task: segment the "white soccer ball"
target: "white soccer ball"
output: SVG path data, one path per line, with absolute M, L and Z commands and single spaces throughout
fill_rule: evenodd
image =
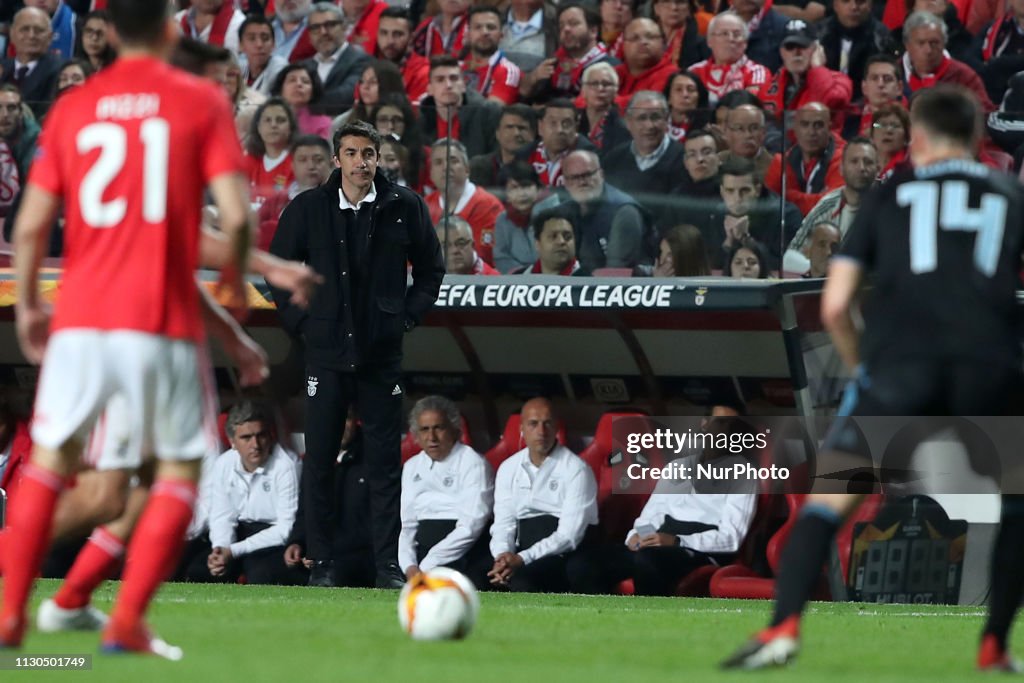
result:
M 479 609 L 479 599 L 472 581 L 457 571 L 446 568 L 437 568 L 414 577 L 406 583 L 400 594 L 398 604 L 398 616 L 402 629 L 415 640 L 436 640 L 459 639 L 466 637 L 475 623 Z

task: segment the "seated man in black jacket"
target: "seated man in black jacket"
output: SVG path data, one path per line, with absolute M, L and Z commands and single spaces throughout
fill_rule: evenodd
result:
M 709 261 L 713 269 L 723 268 L 725 256 L 736 244 L 752 238 L 765 245 L 769 252 L 769 267 L 773 270 L 778 268 L 783 244 L 788 244 L 802 222 L 802 216 L 796 207 L 764 188 L 761 178 L 757 175 L 752 162 L 741 158 L 733 158 L 723 163 L 720 172 L 720 193 L 722 200 L 718 207 L 706 215 L 694 214 L 693 219 L 702 230 L 708 250 Z

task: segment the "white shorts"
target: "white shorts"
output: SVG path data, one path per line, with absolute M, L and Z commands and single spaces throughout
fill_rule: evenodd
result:
M 167 460 L 195 460 L 216 447 L 216 407 L 207 352 L 192 342 L 127 330 L 109 331 L 74 329 L 59 331 L 49 339 L 38 387 L 32 429 L 32 440 L 43 447 L 55 449 L 74 439 L 84 442 L 104 409 L 109 409 L 103 434 L 98 433 L 94 441 L 101 454 L 93 462 L 98 469 L 120 469 L 138 466 L 146 453 Z

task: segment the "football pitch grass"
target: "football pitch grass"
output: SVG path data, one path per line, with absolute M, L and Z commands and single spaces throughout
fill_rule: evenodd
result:
M 186 651 L 184 661 L 170 662 L 150 657 L 97 655 L 98 633 L 41 634 L 31 631 L 21 654 L 93 654 L 91 672 L 0 671 L 0 681 L 102 681 L 214 683 L 266 681 L 440 683 L 525 681 L 531 683 L 658 681 L 692 682 L 752 680 L 826 683 L 982 679 L 973 669 L 975 648 L 985 612 L 979 607 L 813 603 L 805 623 L 803 651 L 794 667 L 770 672 L 719 672 L 717 662 L 766 621 L 770 606 L 767 602 L 704 599 L 481 594 L 482 606 L 477 626 L 467 640 L 455 642 L 413 642 L 397 626 L 397 591 L 168 584 L 162 588 L 150 613 L 155 632 Z M 94 604 L 108 611 L 117 584 L 108 584 L 99 590 Z M 40 581 L 33 604 L 56 591 L 56 581 Z

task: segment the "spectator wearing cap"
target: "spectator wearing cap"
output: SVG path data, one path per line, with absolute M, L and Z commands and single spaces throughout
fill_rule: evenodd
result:
M 733 0 L 732 8 L 740 17 L 747 26 L 749 37 L 746 53 L 751 60 L 763 65 L 773 72 L 781 66 L 777 47 L 781 41 L 788 19 L 772 8 L 772 3 L 765 0 Z
M 624 34 L 624 63 L 615 67 L 619 77 L 619 93 L 616 101 L 620 108 L 625 108 L 633 94 L 641 90 L 662 91 L 671 75 L 679 69 L 671 60 L 666 48 L 665 38 L 659 25 L 650 19 L 636 18 L 627 25 Z
M 479 254 L 486 263 L 493 266 L 494 233 L 496 220 L 504 208 L 496 197 L 469 180 L 469 162 L 465 146 L 454 140 L 440 139 L 431 146 L 430 178 L 437 190 L 425 199 L 434 225 L 440 225 L 444 214 L 456 215 L 464 219 L 472 226 L 475 244 Z
M 850 79 L 854 89 L 853 98 L 861 97 L 861 84 L 866 74 L 867 61 L 872 55 L 883 54 L 896 55 L 899 51 L 899 43 L 892 36 L 888 28 L 874 16 L 872 0 L 832 0 L 833 13 L 822 21 L 819 27 L 819 39 L 825 52 L 825 64 L 828 68 L 846 74 Z M 889 4 L 903 4 L 898 0 Z
M 907 18 L 903 27 L 906 52 L 903 57 L 903 66 L 908 87 L 912 92 L 941 83 L 953 83 L 966 88 L 974 93 L 986 113 L 995 111 L 996 107 L 989 98 L 980 77 L 970 66 L 951 57 L 946 50 L 947 30 L 945 23 L 942 19 L 928 12 L 916 11 Z
M 831 114 L 831 127 L 837 134 L 841 131 L 846 112 L 850 104 L 852 92 L 852 85 L 848 77 L 824 66 L 824 52 L 816 39 L 814 30 L 800 19 L 789 22 L 780 49 L 783 66 L 769 83 L 762 87 L 759 97 L 765 104 L 766 110 L 781 116 L 783 112 L 797 110 L 809 103 L 816 102 L 825 106 Z
M 767 67 L 755 62 L 746 55 L 749 33 L 746 25 L 737 14 L 731 11 L 726 11 L 714 17 L 708 27 L 708 45 L 712 56 L 689 67 L 690 71 L 698 76 L 709 93 L 709 101 L 712 105 L 729 92 L 744 89 L 756 94 L 764 83 L 770 81 L 771 73 Z

